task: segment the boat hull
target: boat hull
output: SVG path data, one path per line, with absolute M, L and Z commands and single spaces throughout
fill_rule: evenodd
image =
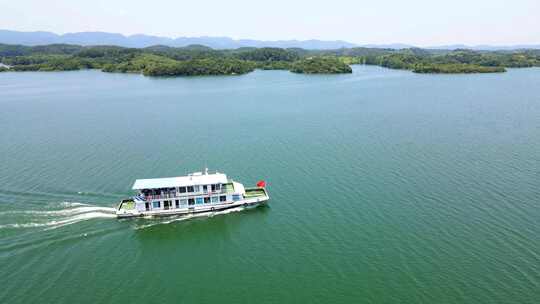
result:
M 263 197 L 260 197 L 245 199 L 235 202 L 216 205 L 208 206 L 192 206 L 185 208 L 173 208 L 166 210 L 151 211 L 123 210 L 119 210 L 116 212 L 117 218 L 149 217 L 160 217 L 186 215 L 207 213 L 211 213 L 239 207 L 252 208 L 266 204 L 269 199 L 268 195 Z

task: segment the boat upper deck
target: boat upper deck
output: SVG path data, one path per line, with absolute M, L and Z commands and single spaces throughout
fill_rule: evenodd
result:
M 219 173 L 210 174 L 206 173 L 197 172 L 186 176 L 164 178 L 144 179 L 140 179 L 136 180 L 132 188 L 133 190 L 154 189 L 173 188 L 200 185 L 223 184 L 227 184 L 228 182 L 227 176 L 225 174 Z

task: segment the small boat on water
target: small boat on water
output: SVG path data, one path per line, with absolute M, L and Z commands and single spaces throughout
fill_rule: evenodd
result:
M 120 201 L 116 213 L 118 218 L 149 216 L 188 215 L 190 214 L 220 211 L 237 207 L 255 207 L 266 203 L 269 199 L 264 181 L 259 181 L 256 187 L 246 188 L 240 183 L 228 178 L 225 174 L 216 172 L 210 175 L 207 168 L 204 173 L 196 172 L 183 176 L 166 178 L 140 179 L 136 180 L 132 188 L 138 192 L 136 196 Z

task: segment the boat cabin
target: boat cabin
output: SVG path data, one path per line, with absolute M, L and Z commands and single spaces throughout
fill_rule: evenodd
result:
M 132 188 L 138 191 L 138 195 L 134 199 L 135 208 L 140 212 L 151 211 L 158 211 L 176 209 L 217 205 L 231 203 L 242 200 L 245 194 L 245 190 L 243 185 L 228 179 L 226 175 L 221 173 L 217 173 L 212 174 L 199 172 L 195 172 L 186 176 L 165 178 L 143 179 L 136 180 Z

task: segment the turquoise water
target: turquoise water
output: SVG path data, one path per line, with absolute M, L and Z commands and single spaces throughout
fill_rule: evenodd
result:
M 469 75 L 422 75 L 376 67 L 356 66 L 352 75 L 320 76 L 298 75 L 281 71 L 260 71 L 237 77 L 154 78 L 94 71 L 35 73 L 0 73 L 0 303 L 161 303 L 166 302 L 201 303 L 536 303 L 540 302 L 540 69 L 520 69 L 501 74 Z M 160 220 L 116 220 L 110 212 L 120 198 L 130 195 L 130 186 L 136 178 L 175 176 L 205 168 L 221 171 L 249 186 L 266 179 L 271 198 L 269 207 L 186 220 L 179 218 Z

